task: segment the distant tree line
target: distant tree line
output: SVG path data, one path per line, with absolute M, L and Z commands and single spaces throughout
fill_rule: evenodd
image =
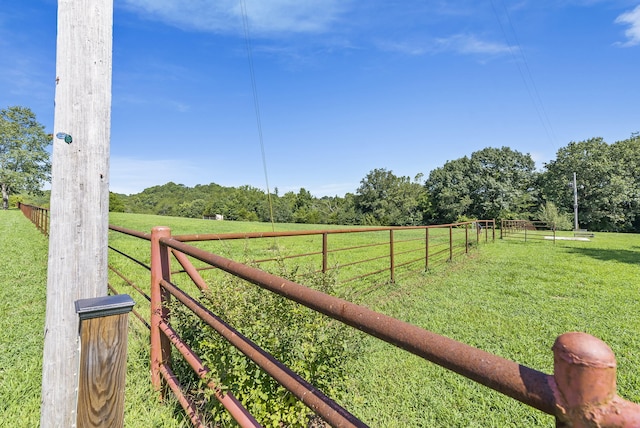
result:
M 558 150 L 556 157 L 537 172 L 532 156 L 505 147 L 495 148 L 489 147 L 448 162 L 432 171 L 426 178 L 420 173 L 414 177 L 398 176 L 386 168 L 373 169 L 361 181 L 355 192 L 339 196 L 315 197 L 305 188 L 280 194 L 277 187 L 271 196 L 252 186 L 224 187 L 214 183 L 192 187 L 172 183 L 151 187 L 132 195 L 110 193 L 110 211 L 200 218 L 221 215 L 227 220 L 290 223 L 399 226 L 449 223 L 468 219 L 547 219 L 560 227 L 572 228 L 573 196 L 572 180 L 574 171 L 578 175 L 579 227 L 595 231 L 640 232 L 640 137 L 635 132 L 629 139 L 608 144 L 600 137 L 570 144 Z M 48 192 L 38 191 L 49 177 L 50 165 L 46 148 L 52 136 L 46 134 L 29 109 L 17 107 L 0 110 L 0 184 L 4 208 L 22 202 L 48 206 Z
M 558 150 L 556 158 L 545 165 L 542 171 L 537 171 L 532 156 L 507 148 L 486 148 L 461 158 L 449 161 L 432 171 L 426 179 L 420 173 L 413 178 L 395 175 L 392 171 L 383 168 L 371 170 L 361 181 L 355 192 L 340 196 L 316 198 L 306 188 L 280 195 L 277 188 L 269 198 L 263 190 L 249 186 L 225 187 L 216 184 L 198 185 L 192 188 L 173 183 L 149 188 L 138 194 L 128 196 L 112 194 L 111 210 L 198 218 L 220 214 L 227 220 L 270 222 L 272 214 L 275 222 L 354 225 L 419 225 L 454 222 L 471 219 L 537 219 L 554 217 L 553 223 L 572 228 L 573 198 L 572 178 L 575 171 L 578 177 L 579 217 L 580 227 L 596 231 L 640 232 L 640 138 L 636 137 L 608 145 L 601 137 L 572 143 Z

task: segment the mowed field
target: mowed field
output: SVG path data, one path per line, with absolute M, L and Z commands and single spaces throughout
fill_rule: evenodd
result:
M 357 303 L 547 373 L 553 370 L 552 344 L 558 335 L 568 331 L 583 331 L 601 338 L 611 346 L 618 359 L 618 384 L 620 396 L 640 403 L 640 350 L 638 305 L 639 301 L 640 239 L 639 235 L 598 233 L 590 242 L 550 241 L 521 242 L 496 240 L 427 273 L 406 276 L 394 283 L 351 282 L 343 285 Z M 398 349 L 362 335 L 361 356 L 348 364 L 349 379 L 343 386 L 342 405 L 371 426 L 384 427 L 425 426 L 452 427 L 554 426 L 552 418 Z M 0 212 L 0 249 L 2 256 L 0 275 L 2 346 L 0 352 L 0 426 L 37 426 L 38 417 L 46 270 L 46 239 L 17 211 Z M 173 404 L 161 407 L 149 387 L 145 330 L 132 316 L 126 398 L 126 426 L 183 426 L 185 422 Z M 270 231 L 274 227 L 263 223 L 218 222 L 120 214 L 111 216 L 112 224 L 147 232 L 155 225 L 171 226 L 174 234 Z M 148 252 L 148 243 L 124 244 L 110 234 L 111 241 L 132 251 Z M 241 257 L 252 253 L 251 243 L 244 242 L 238 250 L 227 246 L 228 255 L 241 250 Z M 275 225 L 276 230 L 323 227 L 304 225 Z

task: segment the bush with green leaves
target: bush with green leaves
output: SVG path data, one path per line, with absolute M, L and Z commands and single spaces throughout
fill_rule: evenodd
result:
M 545 222 L 556 230 L 571 230 L 573 226 L 570 219 L 570 215 L 566 213 L 561 213 L 553 202 L 547 202 L 541 206 L 537 214 L 538 219 Z
M 291 301 L 229 275 L 226 279 L 211 286 L 211 290 L 203 293 L 200 300 L 211 311 L 268 352 L 303 378 L 334 399 L 339 399 L 341 387 L 346 374 L 343 368 L 346 361 L 357 356 L 358 342 L 354 330 L 338 322 Z M 211 378 L 224 390 L 231 391 L 264 427 L 297 427 L 308 426 L 312 413 L 308 408 L 257 366 L 182 305 L 172 303 L 171 314 L 171 323 L 211 371 Z M 201 409 L 213 423 L 225 426 L 232 422 L 231 417 L 197 378 L 180 356 L 174 359 L 174 370 L 181 380 L 190 379 L 189 390 L 198 397 Z M 306 285 L 329 294 L 334 292 L 335 278 L 316 274 L 307 278 Z

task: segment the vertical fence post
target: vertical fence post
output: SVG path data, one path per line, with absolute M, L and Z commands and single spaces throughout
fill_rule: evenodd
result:
M 322 272 L 325 273 L 327 272 L 328 258 L 328 234 L 327 232 L 323 232 L 322 237 Z
M 557 338 L 552 348 L 554 355 L 554 378 L 565 413 L 557 422 L 557 427 L 597 426 L 589 422 L 589 419 L 598 414 L 598 407 L 608 404 L 616 397 L 616 361 L 615 356 L 607 344 L 598 338 L 585 333 L 573 332 L 563 334 Z M 614 426 L 635 426 L 629 423 Z
M 429 229 L 427 226 L 425 229 L 425 270 L 426 272 L 429 268 Z
M 77 403 L 77 427 L 122 427 L 124 423 L 124 398 L 127 348 L 128 315 L 135 303 L 129 295 L 119 295 L 82 299 L 75 301 L 76 312 L 80 320 L 80 345 L 81 349 Z
M 488 241 L 488 233 L 489 221 L 486 221 L 485 226 L 485 243 L 489 242 Z M 492 225 L 493 237 L 493 242 L 495 242 L 495 220 Z
M 465 223 L 465 253 L 468 254 L 469 242 L 469 238 L 468 234 L 469 224 L 467 223 Z
M 453 226 L 450 225 L 449 228 L 449 261 L 451 262 L 453 258 Z
M 167 227 L 157 226 L 152 229 L 151 236 L 151 311 L 150 342 L 151 376 L 152 384 L 155 390 L 161 391 L 162 387 L 160 368 L 164 363 L 170 363 L 171 347 L 169 340 L 160 330 L 160 323 L 168 317 L 168 309 L 163 303 L 169 299 L 169 295 L 160 284 L 161 279 L 170 280 L 169 249 L 160 243 L 161 238 L 171 238 L 171 229 Z
M 391 283 L 395 283 L 395 270 L 394 249 L 394 236 L 393 229 L 389 229 L 390 235 L 390 277 Z

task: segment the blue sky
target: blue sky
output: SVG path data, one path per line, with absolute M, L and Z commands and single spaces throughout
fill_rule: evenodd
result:
M 249 185 L 263 189 L 277 187 L 280 194 L 305 188 L 316 196 L 353 194 L 366 174 L 376 168 L 385 168 L 400 176 L 425 175 L 445 163 L 486 147 L 506 146 L 532 155 L 539 167 L 555 157 L 556 150 L 570 142 L 601 136 L 611 144 L 640 130 L 640 1 L 504 0 L 477 1 L 395 0 L 114 0 L 113 88 L 110 190 L 128 194 L 171 181 L 189 186 L 214 182 L 224 186 Z M 31 108 L 51 133 L 55 84 L 56 0 L 3 0 L 0 9 L 0 108 L 18 104 Z M 261 125 L 258 129 L 250 65 L 243 23 L 242 4 L 246 12 Z

